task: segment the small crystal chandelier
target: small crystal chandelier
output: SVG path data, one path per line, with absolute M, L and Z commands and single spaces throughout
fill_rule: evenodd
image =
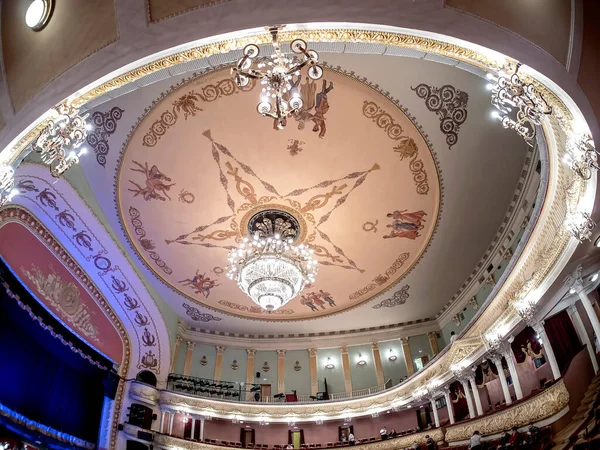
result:
M 236 281 L 240 289 L 262 308 L 270 312 L 274 311 L 283 306 L 298 295 L 307 284 L 314 283 L 317 271 L 317 261 L 312 258 L 313 251 L 304 244 L 294 245 L 299 235 L 299 224 L 292 215 L 280 210 L 268 209 L 255 214 L 248 222 L 248 234 L 253 237 L 244 237 L 238 248 L 231 250 L 228 260 L 227 273 L 228 277 Z
M 42 161 L 50 167 L 51 176 L 58 178 L 62 176 L 70 167 L 79 162 L 80 156 L 85 153 L 86 149 L 82 148 L 78 153 L 74 151 L 84 143 L 89 125 L 86 125 L 86 119 L 88 115 L 83 116 L 79 115 L 79 111 L 75 108 L 69 105 L 62 103 L 55 108 L 58 116 L 50 120 L 48 124 L 40 133 L 36 139 L 32 144 L 32 148 L 34 152 L 41 154 Z
M 490 85 L 492 92 L 492 103 L 501 113 L 495 112 L 493 115 L 501 121 L 504 128 L 513 129 L 531 146 L 533 146 L 536 132 L 535 127 L 541 124 L 540 119 L 543 114 L 547 115 L 552 113 L 552 109 L 531 82 L 527 84 L 520 79 L 518 72 L 521 65 L 520 63 L 516 65 L 515 71 L 510 77 L 502 76 L 496 77 L 490 73 L 486 76 L 493 84 Z M 516 120 L 508 116 L 514 107 L 516 110 Z
M 0 207 L 1 207 L 12 199 L 12 197 L 19 192 L 14 188 L 14 170 L 11 165 L 6 165 L 2 164 L 0 167 Z
M 583 242 L 586 240 L 590 241 L 594 230 L 597 224 L 595 222 L 588 213 L 584 212 L 577 212 L 569 217 L 566 222 L 567 227 L 571 233 L 579 242 Z
M 588 135 L 582 135 L 568 138 L 567 147 L 568 152 L 565 158 L 565 162 L 569 163 L 572 170 L 576 172 L 583 180 L 590 180 L 594 172 L 600 168 L 598 161 L 598 153 L 595 149 L 592 138 Z
M 534 322 L 535 316 L 537 312 L 536 304 L 531 301 L 526 299 L 523 299 L 515 304 L 515 308 L 517 312 L 522 319 L 526 324 L 530 325 Z
M 270 31 L 275 52 L 270 59 L 256 60 L 256 69 L 252 68 L 254 59 L 258 57 L 260 51 L 258 46 L 254 44 L 247 45 L 243 51 L 244 55 L 231 70 L 235 82 L 240 88 L 248 85 L 251 79 L 259 80 L 262 87 L 261 95 L 257 110 L 261 115 L 273 118 L 275 129 L 283 129 L 287 122 L 287 118 L 294 114 L 302 107 L 303 103 L 298 90 L 292 86 L 292 78 L 300 76 L 300 72 L 305 66 L 309 66 L 307 73 L 312 80 L 319 80 L 323 74 L 323 69 L 318 63 L 318 55 L 316 51 L 307 49 L 307 43 L 300 38 L 291 42 L 291 51 L 296 54 L 289 57 L 283 54 L 278 39 L 279 27 L 271 27 Z

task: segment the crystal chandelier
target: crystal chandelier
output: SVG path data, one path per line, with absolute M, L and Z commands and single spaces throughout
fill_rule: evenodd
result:
M 259 80 L 262 87 L 261 95 L 257 110 L 261 115 L 274 118 L 274 129 L 283 129 L 287 122 L 287 118 L 299 111 L 303 104 L 300 94 L 296 88 L 292 86 L 294 76 L 299 77 L 302 69 L 308 65 L 307 75 L 312 79 L 317 80 L 323 76 L 323 69 L 318 64 L 318 53 L 313 50 L 309 50 L 305 41 L 300 39 L 292 41 L 291 50 L 296 55 L 286 56 L 282 53 L 278 37 L 279 27 L 274 27 L 269 29 L 272 36 L 272 40 L 275 53 L 269 58 L 253 61 L 259 56 L 259 47 L 254 44 L 247 45 L 243 51 L 244 55 L 231 70 L 235 82 L 240 88 L 248 85 L 251 79 Z M 256 68 L 253 67 L 255 61 Z
M 527 84 L 521 80 L 517 72 L 522 64 L 517 64 L 514 72 L 510 77 L 504 76 L 495 77 L 494 75 L 488 73 L 487 78 L 494 83 L 491 84 L 492 96 L 492 103 L 501 113 L 494 112 L 494 116 L 501 120 L 503 127 L 509 129 L 514 129 L 530 146 L 534 146 L 534 140 L 536 132 L 535 127 L 540 125 L 541 115 L 552 114 L 552 109 L 531 82 Z M 516 110 L 516 120 L 509 116 L 514 107 Z
M 598 153 L 595 149 L 593 139 L 588 135 L 571 136 L 568 140 L 567 145 L 568 153 L 564 162 L 570 163 L 571 168 L 583 179 L 587 180 L 591 179 L 593 172 L 597 171 L 600 167 L 598 160 Z
M 1 207 L 12 199 L 13 196 L 17 194 L 17 192 L 14 188 L 14 169 L 9 165 L 0 165 L 0 207 Z
M 83 148 L 77 153 L 74 151 L 81 146 L 85 140 L 87 135 L 88 126 L 86 122 L 87 115 L 81 116 L 76 108 L 64 103 L 57 106 L 55 109 L 57 116 L 49 121 L 48 125 L 44 128 L 36 139 L 32 144 L 32 148 L 34 152 L 41 154 L 42 161 L 50 167 L 50 171 L 52 176 L 57 178 L 63 175 L 70 167 L 79 162 L 79 158 L 87 150 Z
M 597 224 L 595 222 L 588 213 L 584 212 L 577 212 L 568 217 L 566 221 L 567 228 L 569 229 L 573 237 L 575 237 L 578 241 L 582 243 L 586 240 L 590 241 L 594 230 Z
M 248 222 L 248 234 L 253 237 L 244 237 L 238 248 L 231 250 L 228 260 L 227 273 L 228 277 L 236 281 L 240 289 L 262 308 L 270 312 L 274 311 L 283 306 L 298 295 L 307 284 L 314 283 L 317 270 L 317 261 L 312 258 L 313 251 L 304 244 L 294 245 L 299 235 L 299 224 L 292 215 L 280 210 L 268 209 L 255 214 Z

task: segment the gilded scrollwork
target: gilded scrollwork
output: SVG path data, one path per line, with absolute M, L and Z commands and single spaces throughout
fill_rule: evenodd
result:
M 483 436 L 496 434 L 514 427 L 523 427 L 532 422 L 537 422 L 552 416 L 558 413 L 569 405 L 569 394 L 563 381 L 561 380 L 541 393 L 523 402 L 499 412 L 475 420 L 471 420 L 463 424 L 454 425 L 447 428 L 445 438 L 447 442 L 467 440 L 471 437 L 474 431 L 478 430 Z

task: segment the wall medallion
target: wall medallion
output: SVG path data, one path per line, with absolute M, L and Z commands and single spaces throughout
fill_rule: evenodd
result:
M 270 369 L 270 368 L 268 364 L 269 363 L 265 361 L 262 367 L 262 371 L 264 372 L 268 372 Z
M 209 363 L 208 362 L 206 355 L 202 356 L 202 357 L 200 361 L 200 364 L 203 366 L 205 366 Z
M 296 361 L 294 366 L 294 370 L 296 371 L 300 371 L 302 367 L 301 366 L 299 362 L 300 361 Z

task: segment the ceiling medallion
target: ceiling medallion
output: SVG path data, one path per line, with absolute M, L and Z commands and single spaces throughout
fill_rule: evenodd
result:
M 292 77 L 300 77 L 300 72 L 305 66 L 309 66 L 307 73 L 308 77 L 314 80 L 321 79 L 324 70 L 318 64 L 318 55 L 316 51 L 307 49 L 307 43 L 301 39 L 296 39 L 291 42 L 291 51 L 296 54 L 289 57 L 283 54 L 278 39 L 278 34 L 280 27 L 273 27 L 269 29 L 272 37 L 272 42 L 275 52 L 271 57 L 256 61 L 256 68 L 253 68 L 253 60 L 258 57 L 260 51 L 258 46 L 254 44 L 247 45 L 243 51 L 244 55 L 231 70 L 235 82 L 240 88 L 248 86 L 251 79 L 259 79 L 262 86 L 261 96 L 257 108 L 260 115 L 274 118 L 274 129 L 282 129 L 286 126 L 287 118 L 299 111 L 303 104 L 300 93 L 293 83 Z
M 238 287 L 260 307 L 270 312 L 274 311 L 283 306 L 298 295 L 308 283 L 314 283 L 317 270 L 317 261 L 312 257 L 313 251 L 304 244 L 294 245 L 300 233 L 300 226 L 296 218 L 285 211 L 275 209 L 261 210 L 249 219 L 247 227 L 248 235 L 253 238 L 245 237 L 237 248 L 231 250 L 228 260 L 227 275 L 238 283 Z

